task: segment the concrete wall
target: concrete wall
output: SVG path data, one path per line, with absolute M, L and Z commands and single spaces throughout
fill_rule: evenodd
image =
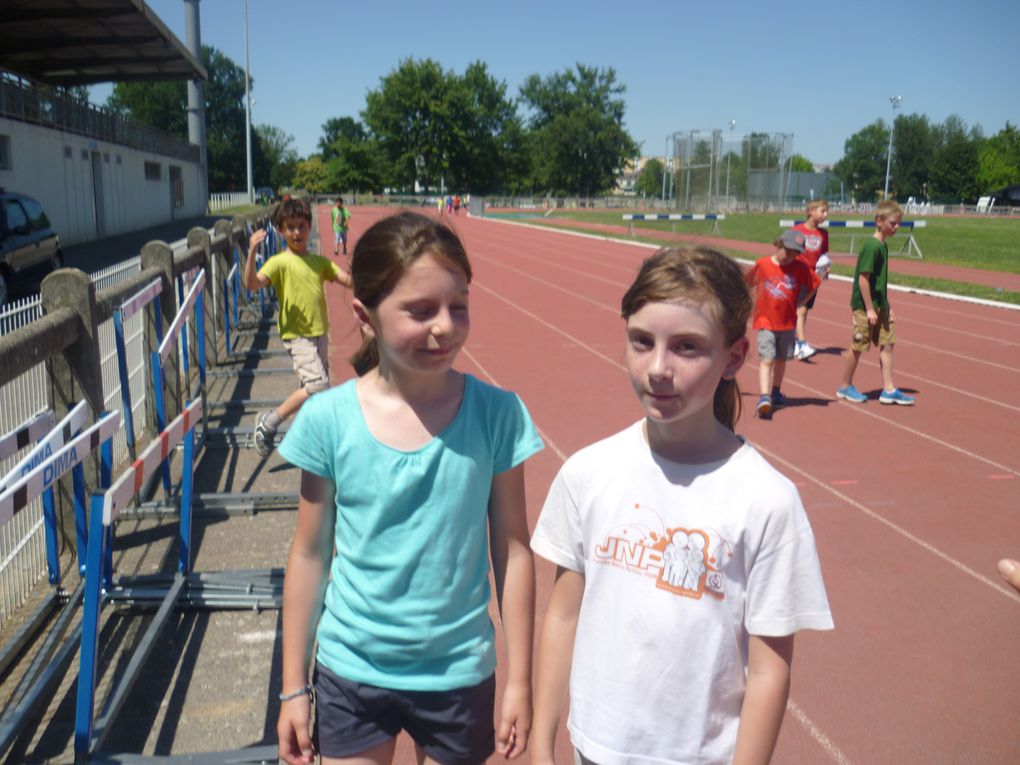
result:
M 10 147 L 10 169 L 0 168 L 0 187 L 29 195 L 39 200 L 65 245 L 89 241 L 181 219 L 196 217 L 205 214 L 207 200 L 201 197 L 200 168 L 197 164 L 87 137 L 0 117 L 0 136 L 8 136 Z M 183 190 L 182 205 L 174 207 L 171 189 L 171 167 L 180 168 Z M 159 180 L 147 179 L 146 162 L 159 164 Z

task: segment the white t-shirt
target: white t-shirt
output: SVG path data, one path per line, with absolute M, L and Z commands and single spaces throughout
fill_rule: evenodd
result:
M 654 455 L 647 446 L 641 422 L 578 452 L 565 463 L 552 485 L 532 539 L 533 551 L 556 564 L 584 574 L 585 583 L 571 670 L 569 728 L 574 746 L 587 758 L 601 765 L 641 765 L 729 763 L 732 759 L 745 687 L 750 635 L 785 636 L 802 629 L 833 629 L 813 535 L 796 488 L 746 443 L 726 461 L 695 465 L 674 463 Z

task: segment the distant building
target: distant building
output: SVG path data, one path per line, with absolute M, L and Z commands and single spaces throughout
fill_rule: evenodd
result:
M 204 189 L 204 173 L 200 163 L 199 148 L 185 140 L 125 120 L 98 106 L 56 94 L 55 90 L 0 69 L 0 187 L 30 195 L 40 201 L 65 245 L 98 239 L 179 219 L 200 216 L 206 212 L 207 200 L 198 190 Z

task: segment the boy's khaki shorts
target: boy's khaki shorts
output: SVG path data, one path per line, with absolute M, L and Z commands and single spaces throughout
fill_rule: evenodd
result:
M 328 338 L 326 334 L 318 337 L 300 337 L 282 341 L 285 347 L 292 357 L 293 368 L 299 377 L 303 389 L 310 395 L 328 389 Z
M 878 321 L 874 327 L 870 326 L 866 310 L 853 310 L 853 327 L 851 343 L 851 350 L 859 352 L 867 352 L 872 345 L 881 347 L 894 345 L 895 341 L 894 324 L 890 319 L 889 307 L 887 307 L 878 311 Z

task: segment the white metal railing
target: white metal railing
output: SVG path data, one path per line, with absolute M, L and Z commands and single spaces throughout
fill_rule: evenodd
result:
M 45 538 L 42 521 L 42 504 L 37 499 L 0 530 L 0 629 L 4 626 L 17 608 L 23 605 L 31 589 L 46 573 Z M 0 434 L 11 431 L 34 414 L 49 407 L 48 394 L 49 387 L 44 364 L 38 364 L 0 388 Z M 133 410 L 136 414 L 146 407 L 146 356 L 144 344 L 144 313 L 140 313 L 125 321 L 125 341 Z M 100 325 L 99 339 L 104 405 L 109 412 L 121 408 L 120 381 L 118 374 L 113 319 Z M 0 336 L 41 318 L 42 314 L 41 298 L 37 295 L 7 304 L 0 311 Z M 137 256 L 89 275 L 98 292 L 138 272 L 141 259 Z M 119 464 L 128 456 L 126 433 L 121 429 L 114 439 L 114 464 Z M 28 447 L 0 463 L 0 474 L 6 474 L 27 451 Z M 186 246 L 186 240 L 182 239 L 170 245 L 175 251 Z M 137 415 L 134 419 L 136 434 L 145 419 Z
M 209 195 L 208 209 L 209 213 L 215 213 L 225 209 L 249 204 L 251 202 L 248 192 L 240 191 L 238 192 L 232 192 L 214 193 Z

